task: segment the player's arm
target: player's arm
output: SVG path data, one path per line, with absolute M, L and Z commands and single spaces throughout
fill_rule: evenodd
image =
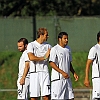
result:
M 29 70 L 30 66 L 29 65 L 29 61 L 26 61 L 25 64 L 24 72 L 22 78 L 20 79 L 20 83 L 21 85 L 25 84 L 25 79 Z
M 76 82 L 77 80 L 78 82 L 78 78 L 79 78 L 74 69 L 71 62 L 70 63 L 70 70 L 74 76 Z
M 89 77 L 89 72 L 91 63 L 92 65 L 93 60 L 88 59 L 86 65 L 85 72 L 85 76 L 84 85 L 88 87 L 90 86 Z
M 44 56 L 42 57 L 38 57 L 33 54 L 34 53 L 29 52 L 28 55 L 29 59 L 32 61 L 40 61 L 45 60 L 49 57 L 50 51 L 50 49 L 48 49 L 48 50 Z
M 58 67 L 54 62 L 50 61 L 49 62 L 51 67 L 57 71 L 58 72 L 62 74 L 64 78 L 69 78 L 68 74 L 64 72 L 64 71 L 59 68 Z

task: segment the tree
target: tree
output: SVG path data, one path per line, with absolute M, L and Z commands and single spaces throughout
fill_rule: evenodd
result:
M 20 16 L 34 16 L 38 15 L 41 16 L 45 16 L 49 15 L 50 16 L 54 15 L 61 16 L 82 16 L 99 15 L 100 13 L 100 5 L 99 7 L 100 3 L 100 0 L 0 0 L 0 16 L 7 16 L 5 17 L 11 16 L 15 16 L 13 17 Z

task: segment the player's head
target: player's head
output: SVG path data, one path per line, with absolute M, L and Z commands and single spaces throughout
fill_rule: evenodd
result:
M 97 34 L 97 42 L 100 42 L 100 30 Z
M 45 28 L 39 28 L 37 32 L 37 38 L 42 38 L 44 40 L 42 41 L 47 41 L 48 37 L 49 37 L 48 34 L 48 30 Z
M 60 32 L 58 35 L 58 41 L 60 45 L 65 46 L 68 44 L 68 34 L 65 32 Z
M 27 47 L 28 43 L 28 40 L 25 38 L 21 38 L 18 40 L 17 47 L 18 45 L 18 50 L 21 52 L 25 51 Z

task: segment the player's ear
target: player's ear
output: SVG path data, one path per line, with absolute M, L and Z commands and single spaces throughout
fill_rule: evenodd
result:
M 27 43 L 25 46 L 26 49 L 27 45 Z

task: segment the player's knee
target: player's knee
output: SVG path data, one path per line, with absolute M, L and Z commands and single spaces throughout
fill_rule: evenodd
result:
M 25 100 L 23 99 L 17 99 L 20 100 Z
M 38 98 L 31 98 L 31 100 L 38 100 Z
M 74 98 L 70 99 L 66 99 L 69 100 L 74 100 Z
M 96 98 L 93 100 L 100 100 L 100 98 Z
M 43 100 L 50 100 L 50 95 L 45 95 L 47 96 L 43 96 Z

